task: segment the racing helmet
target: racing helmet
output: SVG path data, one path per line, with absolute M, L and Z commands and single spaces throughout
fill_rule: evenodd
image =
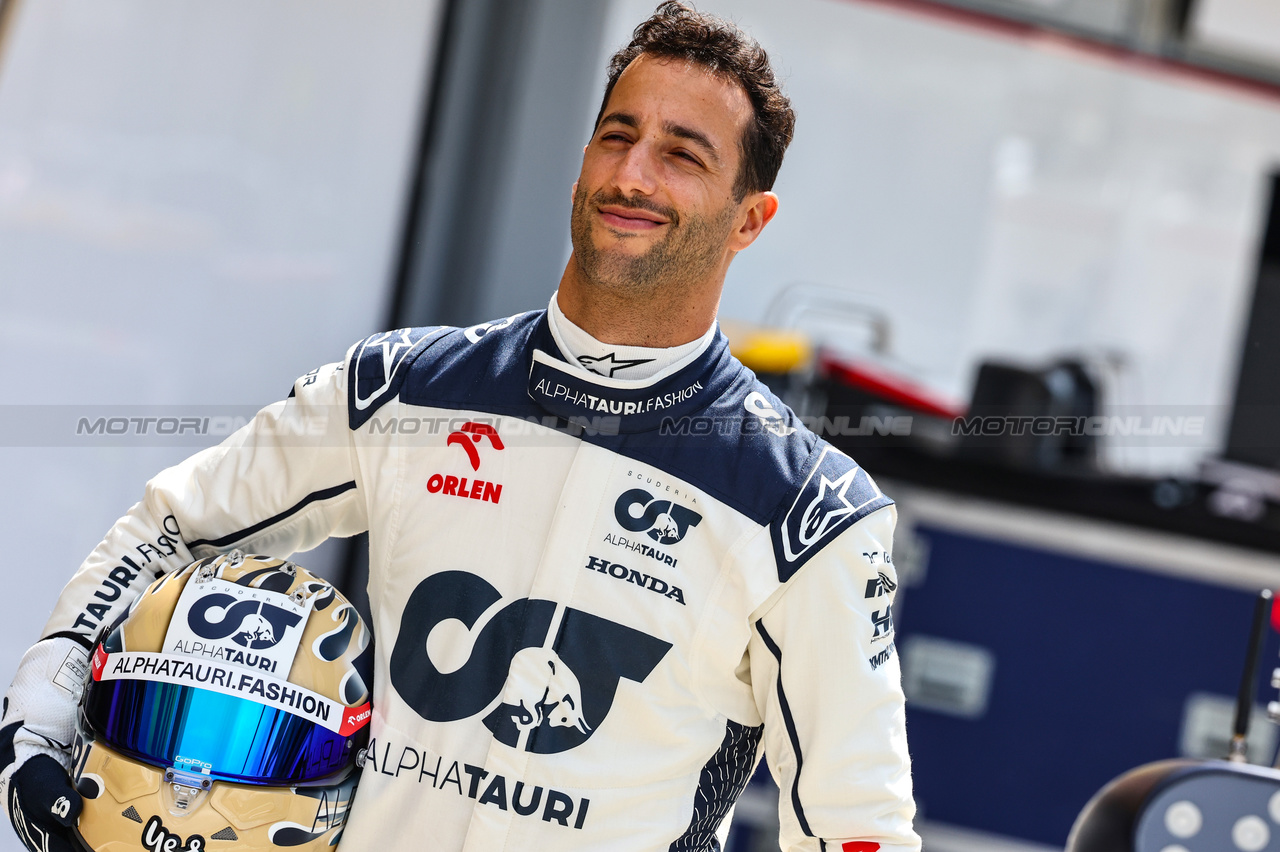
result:
M 96 644 L 80 706 L 72 775 L 85 802 L 77 831 L 85 847 L 96 852 L 256 850 L 330 850 L 339 842 L 358 779 L 356 756 L 366 742 L 371 711 L 368 687 L 369 631 L 353 607 L 330 583 L 287 561 L 234 551 L 194 563 L 154 581 Z

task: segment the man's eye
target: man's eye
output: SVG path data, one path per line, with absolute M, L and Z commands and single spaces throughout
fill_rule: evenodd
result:
M 701 165 L 700 161 L 696 157 L 689 153 L 684 151 L 674 151 L 675 155 L 695 165 Z

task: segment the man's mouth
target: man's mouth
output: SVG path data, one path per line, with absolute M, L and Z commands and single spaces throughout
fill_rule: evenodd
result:
M 658 214 L 643 209 L 614 205 L 603 205 L 598 208 L 602 220 L 610 227 L 621 230 L 642 231 L 653 230 L 667 224 L 668 220 Z

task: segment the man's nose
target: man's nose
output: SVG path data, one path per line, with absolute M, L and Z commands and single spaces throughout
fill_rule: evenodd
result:
M 614 177 L 615 184 L 623 195 L 628 196 L 633 194 L 652 195 L 658 186 L 656 179 L 658 164 L 655 158 L 656 153 L 653 147 L 643 142 L 638 142 L 629 148 L 619 162 Z

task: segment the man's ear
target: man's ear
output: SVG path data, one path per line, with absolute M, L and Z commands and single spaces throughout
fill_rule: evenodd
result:
M 776 214 L 779 206 L 778 196 L 770 191 L 751 193 L 742 202 L 743 206 L 739 214 L 739 223 L 731 235 L 728 247 L 734 251 L 741 251 L 750 246 Z
M 577 188 L 578 186 L 578 181 L 574 181 L 574 182 L 571 188 L 571 200 L 576 199 Z

